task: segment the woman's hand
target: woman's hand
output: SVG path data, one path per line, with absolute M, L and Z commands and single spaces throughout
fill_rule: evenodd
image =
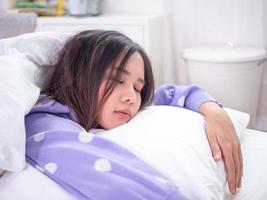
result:
M 209 142 L 211 149 L 213 157 L 216 161 L 222 159 L 223 159 L 225 166 L 227 174 L 227 178 L 230 192 L 235 195 L 236 189 L 241 187 L 241 179 L 243 175 L 243 162 L 241 149 L 239 140 L 236 133 L 233 125 L 227 113 L 217 104 L 213 102 L 205 102 L 200 107 L 200 113 L 206 117 L 207 122 L 205 127 L 206 131 L 207 138 Z

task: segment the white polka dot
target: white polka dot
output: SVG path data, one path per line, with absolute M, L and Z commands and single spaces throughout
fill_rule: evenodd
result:
M 57 164 L 53 162 L 46 164 L 44 168 L 49 172 L 52 174 L 54 174 L 56 172 L 57 168 Z
M 165 92 L 167 98 L 172 98 L 171 92 L 172 91 L 168 90 L 163 91 Z
M 33 137 L 35 142 L 39 142 L 42 141 L 45 137 L 45 132 L 40 132 L 42 133 L 35 134 Z
M 162 178 L 158 177 L 155 178 L 155 179 L 160 182 L 164 184 L 167 184 L 168 182 L 168 181 Z
M 88 143 L 92 141 L 94 137 L 94 135 L 90 133 L 86 132 L 80 132 L 78 138 L 80 142 L 84 143 Z
M 178 106 L 183 107 L 185 102 L 185 96 L 181 96 L 177 101 Z
M 112 170 L 111 169 L 111 164 L 109 160 L 105 159 L 99 159 L 95 162 L 94 167 L 96 171 L 102 171 L 104 172 Z
M 36 165 L 35 168 L 42 172 L 46 171 L 41 167 L 38 165 Z

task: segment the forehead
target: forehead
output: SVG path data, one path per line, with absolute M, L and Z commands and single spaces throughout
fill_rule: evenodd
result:
M 144 62 L 142 57 L 139 52 L 134 52 L 128 59 L 126 63 L 124 68 L 122 70 L 119 66 L 122 64 L 124 57 L 122 54 L 116 62 L 115 65 L 115 69 L 119 69 L 119 71 L 124 73 L 127 74 L 127 75 L 132 73 L 142 75 L 143 78 L 144 74 Z

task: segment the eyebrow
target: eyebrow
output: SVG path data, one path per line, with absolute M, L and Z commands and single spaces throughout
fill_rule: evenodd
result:
M 119 71 L 127 75 L 130 75 L 130 71 L 129 73 L 128 71 L 124 69 L 120 69 L 119 67 L 114 68 L 118 71 Z M 145 84 L 145 82 L 142 78 L 138 78 L 137 81 L 142 82 L 140 83 Z

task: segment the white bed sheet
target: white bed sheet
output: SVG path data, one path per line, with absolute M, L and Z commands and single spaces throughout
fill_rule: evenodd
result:
M 242 182 L 242 187 L 238 193 L 234 196 L 228 195 L 226 199 L 233 200 L 263 200 L 267 199 L 267 150 L 267 132 L 263 132 L 249 129 L 246 129 L 242 139 L 242 145 L 244 164 L 244 176 Z M 31 166 L 28 165 L 22 172 L 16 173 L 5 173 L 0 179 L 0 199 L 7 200 L 14 200 L 18 199 L 23 200 L 44 200 L 48 199 L 55 200 L 74 200 L 75 198 L 50 179 Z

